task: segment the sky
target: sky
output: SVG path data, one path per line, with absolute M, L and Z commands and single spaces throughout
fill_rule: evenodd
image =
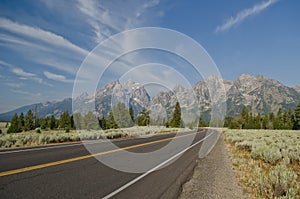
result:
M 8 111 L 20 106 L 29 104 L 63 99 L 72 96 L 74 83 L 78 71 L 91 51 L 102 42 L 118 33 L 136 28 L 149 27 L 159 27 L 174 30 L 184 34 L 196 41 L 203 47 L 214 61 L 223 79 L 234 80 L 241 74 L 261 75 L 277 80 L 290 87 L 300 84 L 299 76 L 300 72 L 300 1 L 294 0 L 189 0 L 153 0 L 127 1 L 111 0 L 107 1 L 69 0 L 34 1 L 26 0 L 13 1 L 9 0 L 0 0 L 0 113 Z M 126 55 L 113 63 L 110 69 L 106 71 L 103 80 L 103 84 L 122 77 L 120 70 L 127 74 L 128 70 L 123 70 L 128 64 L 143 65 L 139 73 L 141 79 L 147 78 L 149 73 L 158 79 L 167 79 L 171 81 L 174 73 L 172 67 L 191 79 L 190 83 L 194 84 L 202 79 L 191 70 L 180 69 L 180 66 L 188 67 L 185 61 L 169 53 L 152 50 L 144 50 Z M 147 64 L 153 62 L 169 66 L 168 71 L 150 70 Z M 86 79 L 99 78 L 92 74 L 86 74 Z M 121 45 L 131 45 L 130 41 L 124 41 Z

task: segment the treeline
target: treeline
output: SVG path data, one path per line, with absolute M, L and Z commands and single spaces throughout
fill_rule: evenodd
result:
M 290 109 L 286 110 L 288 111 L 283 111 L 280 107 L 277 113 L 272 112 L 266 115 L 262 115 L 259 113 L 255 115 L 246 108 L 243 108 L 239 116 L 236 118 L 229 116 L 226 117 L 224 123 L 224 127 L 227 127 L 233 129 L 271 129 L 294 130 L 299 130 L 300 128 L 300 104 L 299 104 L 296 109 L 297 110 L 293 111 Z
M 43 130 L 48 129 L 52 130 L 57 129 L 62 129 L 68 132 L 74 129 L 97 130 L 102 129 L 104 130 L 109 129 L 126 128 L 134 126 L 146 126 L 150 125 L 150 121 L 154 121 L 150 117 L 150 111 L 145 109 L 144 109 L 138 114 L 136 118 L 133 116 L 135 115 L 132 107 L 127 108 L 124 103 L 120 103 L 112 108 L 107 117 L 102 116 L 101 119 L 91 112 L 89 112 L 83 116 L 81 113 L 75 113 L 71 115 L 67 112 L 62 113 L 59 118 L 55 118 L 53 115 L 49 117 L 43 118 L 37 118 L 30 109 L 25 116 L 22 112 L 20 115 L 16 114 L 12 117 L 11 123 L 6 133 L 16 133 L 26 131 L 37 130 L 39 133 L 41 128 Z M 183 127 L 183 122 L 181 118 L 181 111 L 179 103 L 177 102 L 171 119 L 163 123 L 168 127 Z
M 7 133 L 17 133 L 25 131 L 29 131 L 37 129 L 51 129 L 51 130 L 56 129 L 63 129 L 67 131 L 67 132 L 71 130 L 71 129 L 75 129 L 74 120 L 73 121 L 73 116 L 68 113 L 69 112 L 64 112 L 60 117 L 59 119 L 56 119 L 53 115 L 49 117 L 43 118 L 37 118 L 30 109 L 26 114 L 20 113 L 20 115 L 16 114 L 13 116 L 9 127 L 7 131 Z

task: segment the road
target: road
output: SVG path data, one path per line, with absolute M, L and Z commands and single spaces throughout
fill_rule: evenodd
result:
M 164 134 L 148 137 L 134 138 L 114 140 L 113 143 L 120 148 L 114 149 L 109 145 L 109 141 L 98 142 L 92 141 L 81 143 L 67 144 L 27 149 L 21 150 L 17 149 L 5 151 L 0 151 L 0 198 L 107 198 L 175 198 L 181 185 L 192 170 L 198 155 L 201 144 L 201 140 L 205 139 L 206 132 L 190 132 Z M 146 172 L 140 173 L 131 173 L 117 170 L 108 166 L 100 161 L 99 157 L 107 161 L 118 159 L 123 162 L 130 161 L 124 158 L 124 154 L 126 151 L 138 154 L 150 153 L 163 148 L 172 141 L 175 145 L 167 153 L 163 154 L 157 159 L 143 162 L 147 164 Z M 182 144 L 189 139 L 192 139 L 195 146 L 188 148 Z

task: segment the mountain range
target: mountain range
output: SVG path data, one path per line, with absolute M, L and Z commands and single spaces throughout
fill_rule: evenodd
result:
M 178 85 L 171 91 L 161 91 L 151 99 L 144 86 L 138 83 L 130 80 L 122 83 L 118 81 L 114 81 L 107 84 L 95 93 L 91 95 L 84 93 L 73 100 L 73 108 L 77 111 L 84 113 L 95 107 L 94 114 L 106 117 L 111 110 L 113 106 L 122 101 L 127 107 L 132 106 L 136 117 L 144 108 L 151 111 L 150 117 L 164 119 L 170 118 L 175 105 L 178 100 L 182 109 L 182 116 L 188 118 L 192 118 L 192 113 L 200 112 L 200 116 L 208 121 L 211 109 L 211 101 L 209 91 L 205 81 L 201 81 L 197 83 L 190 90 Z M 284 85 L 278 81 L 259 75 L 254 76 L 246 74 L 242 74 L 235 80 L 223 80 L 227 98 L 226 102 L 227 106 L 227 115 L 233 116 L 237 116 L 244 106 L 256 113 L 267 114 L 270 112 L 276 112 L 280 107 L 284 110 L 289 108 L 294 109 L 300 101 L 300 85 L 293 88 Z M 72 98 L 67 98 L 61 101 L 57 101 L 27 105 L 5 113 L 0 113 L 0 121 L 9 121 L 14 114 L 26 113 L 29 109 L 34 110 L 36 106 L 38 113 L 38 117 L 44 117 L 52 115 L 59 117 L 65 110 L 72 114 Z

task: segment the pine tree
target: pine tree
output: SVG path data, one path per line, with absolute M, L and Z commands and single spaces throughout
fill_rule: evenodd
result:
M 84 119 L 87 131 L 88 130 L 98 130 L 99 128 L 99 123 L 97 117 L 90 111 L 85 115 Z
M 57 125 L 55 117 L 52 115 L 50 119 L 50 123 L 49 126 L 52 131 L 53 129 L 57 128 L 57 127 L 56 123 Z
M 33 114 L 31 110 L 29 110 L 26 115 L 25 117 L 24 124 L 24 129 L 25 131 L 29 131 L 34 129 L 34 125 Z
M 101 116 L 103 117 L 99 120 L 99 124 L 102 130 L 106 130 L 107 128 L 107 124 L 106 120 L 104 116 Z
M 174 128 L 178 128 L 181 127 L 181 110 L 179 102 L 176 102 L 175 108 L 173 114 L 172 118 L 170 122 L 170 126 Z
M 20 126 L 22 129 L 23 130 L 25 126 L 24 115 L 22 111 L 19 117 Z
M 208 123 L 206 122 L 200 117 L 198 124 L 198 127 L 207 127 L 208 125 Z M 232 117 L 231 116 L 231 118 L 232 118 Z
M 124 103 L 118 103 L 117 105 L 113 107 L 112 111 L 113 113 L 114 119 L 120 128 L 125 128 L 133 126 L 133 122 L 130 113 L 126 107 Z
M 146 126 L 150 124 L 150 111 L 148 111 L 145 109 L 143 109 L 139 114 L 137 118 L 135 119 L 135 123 L 139 126 Z
M 69 113 L 66 111 L 60 116 L 59 122 L 60 128 L 65 129 L 70 128 L 71 122 Z
M 119 128 L 115 120 L 114 119 L 113 112 L 111 111 L 108 116 L 107 121 L 107 128 L 110 129 L 115 129 Z
M 7 131 L 7 133 L 17 133 L 22 131 L 22 127 L 21 129 L 19 118 L 17 114 L 13 114 L 15 115 L 12 117 L 11 123 Z
M 289 108 L 287 112 L 286 113 L 285 117 L 286 125 L 285 123 L 286 129 L 291 130 L 293 129 L 294 123 L 294 117 L 291 109 Z
M 299 103 L 295 111 L 295 123 L 294 127 L 296 130 L 300 130 L 300 103 Z
M 129 111 L 129 115 L 130 115 L 132 121 L 134 122 L 134 111 L 132 106 L 130 105 Z

